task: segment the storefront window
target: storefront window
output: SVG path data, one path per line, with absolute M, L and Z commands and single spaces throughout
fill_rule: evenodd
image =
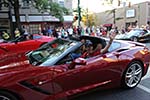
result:
M 30 27 L 29 30 L 31 34 L 38 34 L 39 32 L 39 27 L 41 27 L 41 25 L 39 24 L 32 24 L 28 26 Z

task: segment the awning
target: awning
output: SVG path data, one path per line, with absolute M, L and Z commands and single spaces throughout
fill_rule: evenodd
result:
M 111 24 L 105 24 L 102 26 L 107 27 L 111 27 L 113 25 Z
M 20 16 L 20 21 L 23 22 L 59 22 L 59 19 L 49 15 L 44 15 L 42 16 Z M 12 16 L 12 21 L 15 22 L 15 16 Z
M 64 22 L 72 22 L 73 20 L 73 16 L 63 16 L 64 20 Z

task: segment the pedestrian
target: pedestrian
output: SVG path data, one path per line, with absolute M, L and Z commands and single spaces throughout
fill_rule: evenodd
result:
M 73 28 L 70 26 L 68 29 L 68 35 L 70 38 L 73 34 Z
M 150 21 L 148 21 L 146 27 L 147 30 L 150 30 Z
M 55 27 L 53 31 L 53 36 L 57 38 L 58 38 L 58 36 L 57 29 Z
M 49 26 L 47 33 L 48 33 L 48 36 L 52 36 L 52 30 Z
M 47 31 L 45 27 L 42 29 L 42 34 L 45 35 L 47 35 Z
M 9 34 L 5 31 L 4 32 L 3 30 L 1 35 L 4 40 L 6 40 L 10 39 L 10 38 Z
M 15 38 L 21 37 L 20 36 L 21 34 L 18 28 L 16 28 L 14 32 L 15 36 Z

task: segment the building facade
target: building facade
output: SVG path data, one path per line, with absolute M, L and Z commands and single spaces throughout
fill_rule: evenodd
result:
M 10 10 L 9 6 L 8 8 L 9 4 L 3 0 L 0 0 L 0 34 L 3 30 L 4 31 L 8 33 L 10 32 L 11 20 L 10 21 L 11 18 L 10 14 Z
M 150 2 L 146 1 L 148 2 L 145 2 L 133 5 L 130 7 L 127 6 L 122 8 L 112 9 L 116 11 L 106 11 L 101 13 L 97 13 L 96 16 L 98 17 L 96 17 L 98 21 L 95 22 L 97 26 L 98 25 L 107 25 L 105 26 L 109 25 L 107 26 L 114 24 L 115 21 L 115 25 L 120 29 L 129 27 L 130 25 L 134 25 L 137 20 L 137 23 L 140 28 L 142 25 L 146 25 L 149 20 L 150 22 Z
M 20 10 L 19 8 L 20 15 L 20 19 L 22 26 L 26 28 L 27 29 L 29 33 L 33 34 L 34 33 L 39 33 L 44 27 L 48 28 L 49 27 L 53 27 L 61 24 L 61 23 L 58 18 L 55 17 L 50 15 L 50 14 L 46 12 L 42 12 L 42 13 L 37 10 L 33 5 L 31 1 L 33 0 L 19 0 Z M 12 25 L 10 25 L 11 21 L 13 25 L 14 21 L 15 23 L 15 18 L 13 9 L 10 10 L 8 6 L 7 7 L 3 7 L 5 5 L 2 5 L 2 7 L 0 5 L 0 27 L 1 31 L 3 29 L 7 30 L 8 34 L 9 33 Z M 70 0 L 66 1 L 68 0 L 50 0 L 50 2 L 56 2 L 62 6 L 63 6 L 72 10 L 72 1 Z M 12 15 L 11 19 L 13 20 L 10 20 L 9 11 L 11 11 L 11 17 Z M 3 1 L 8 1 L 6 0 L 0 0 L 0 4 Z M 13 28 L 12 31 L 13 32 L 15 28 Z

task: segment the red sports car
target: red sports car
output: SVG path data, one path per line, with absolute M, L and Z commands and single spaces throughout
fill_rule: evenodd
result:
M 26 52 L 37 49 L 37 48 L 46 43 L 54 39 L 55 38 L 40 35 L 36 34 L 33 34 L 32 37 L 32 39 L 28 40 L 26 40 L 26 37 L 28 37 L 23 35 L 18 38 L 17 38 L 14 40 L 8 41 L 4 41 L 0 43 L 0 55 L 10 54 L 15 53 L 22 52 Z
M 61 100 L 65 100 L 69 99 L 74 95 L 79 93 L 88 91 L 92 89 L 120 86 L 124 88 L 133 88 L 137 86 L 141 80 L 142 77 L 146 74 L 149 64 L 150 57 L 150 53 L 147 48 L 143 44 L 132 42 L 114 40 L 112 44 L 107 53 L 85 58 L 75 58 L 74 54 L 79 54 L 83 43 L 77 40 L 56 39 L 44 45 L 38 49 L 27 54 L 29 59 L 21 62 L 17 62 L 12 64 L 8 64 L 0 67 L 0 100 Z M 107 39 L 96 38 L 96 37 L 83 36 L 82 38 L 89 40 L 96 46 L 98 43 L 102 43 L 104 47 L 108 43 Z

